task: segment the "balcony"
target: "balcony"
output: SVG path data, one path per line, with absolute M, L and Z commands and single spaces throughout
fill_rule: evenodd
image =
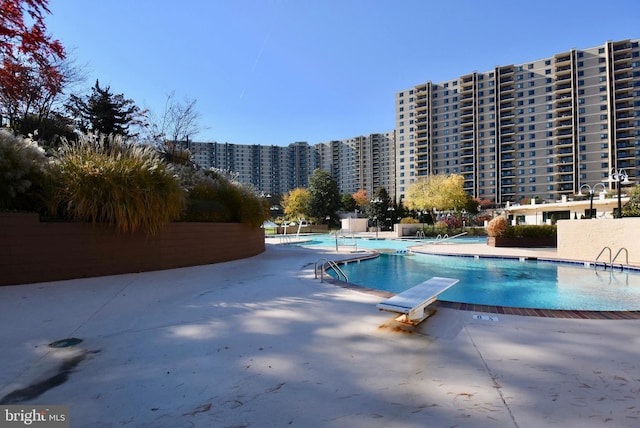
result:
M 633 109 L 633 103 L 627 102 L 624 102 L 620 103 L 616 103 L 615 106 L 616 111 L 631 110 Z
M 625 63 L 617 64 L 614 67 L 614 71 L 616 72 L 624 70 L 630 70 L 632 67 L 630 63 L 624 62 Z
M 573 156 L 566 156 L 556 155 L 558 158 L 558 162 L 556 163 L 563 164 L 573 164 Z
M 622 42 L 619 44 L 614 44 L 613 49 L 614 52 L 618 54 L 622 52 L 626 52 L 631 50 L 633 48 L 632 47 L 631 43 L 627 42 Z
M 556 110 L 558 114 L 563 113 L 572 109 L 573 106 L 570 97 L 563 97 L 561 98 L 557 98 L 556 101 Z M 566 98 L 570 98 L 567 101 Z
M 633 133 L 625 132 L 619 132 L 617 133 L 616 134 L 616 140 L 626 140 L 635 138 Z
M 561 84 L 557 84 L 555 88 L 555 90 L 557 94 L 566 92 L 571 91 L 572 87 L 571 83 L 563 83 Z
M 625 82 L 626 81 L 630 81 L 633 77 L 632 73 L 628 73 L 624 72 L 623 73 L 617 74 L 615 75 L 615 79 L 617 83 Z
M 616 156 L 618 160 L 625 159 L 633 159 L 635 158 L 634 151 L 632 150 L 621 150 L 616 152 Z
M 557 147 L 561 146 L 572 145 L 573 141 L 573 139 L 571 138 L 562 138 L 557 140 Z

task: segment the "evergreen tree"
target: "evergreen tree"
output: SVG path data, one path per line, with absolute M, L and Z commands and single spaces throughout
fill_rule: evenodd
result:
M 133 137 L 129 130 L 130 126 L 140 124 L 143 115 L 132 99 L 125 99 L 123 94 L 112 94 L 109 86 L 101 88 L 97 79 L 96 84 L 91 90 L 91 94 L 83 98 L 72 94 L 66 107 L 70 113 L 74 115 L 77 125 L 83 133 L 92 132 L 107 135 L 112 134 Z
M 391 199 L 385 187 L 380 187 L 375 191 L 367 209 L 367 216 L 372 221 L 373 225 L 382 227 L 386 223 L 386 218 L 391 215 L 390 208 L 395 209 Z
M 338 187 L 336 182 L 327 171 L 320 169 L 316 169 L 313 173 L 309 180 L 309 192 L 310 196 L 309 207 L 309 214 L 323 223 L 328 218 L 327 224 L 336 224 L 336 213 L 340 207 L 341 199 Z

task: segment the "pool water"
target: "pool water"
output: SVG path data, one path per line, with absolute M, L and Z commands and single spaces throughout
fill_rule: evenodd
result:
M 357 239 L 358 248 L 395 250 L 395 254 L 383 253 L 376 259 L 350 263 L 340 267 L 348 276 L 351 283 L 375 289 L 399 293 L 435 276 L 456 278 L 461 281 L 440 295 L 438 300 L 473 304 L 543 309 L 612 311 L 619 310 L 640 310 L 640 273 L 630 271 L 595 270 L 578 265 L 491 258 L 458 257 L 404 253 L 408 247 L 434 241 L 432 240 L 379 240 Z M 335 246 L 335 237 L 326 235 L 314 238 L 303 245 Z M 448 242 L 454 243 L 484 242 L 486 238 L 457 238 Z M 346 240 L 340 245 L 353 243 L 353 240 Z
M 432 244 L 439 241 L 442 241 L 439 245 L 450 245 L 486 242 L 486 237 L 459 237 L 443 241 L 435 238 L 423 238 L 419 239 L 415 238 L 407 239 L 379 239 L 355 237 L 356 238 L 346 237 L 338 238 L 338 244 L 341 248 L 345 246 L 356 246 L 360 249 L 395 250 L 405 250 L 409 247 L 419 245 Z M 336 243 L 336 237 L 329 235 L 309 235 L 300 237 L 309 240 L 300 244 L 306 246 L 322 246 L 335 247 Z

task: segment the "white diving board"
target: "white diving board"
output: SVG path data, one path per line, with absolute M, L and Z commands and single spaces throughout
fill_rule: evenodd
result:
M 438 295 L 459 282 L 458 279 L 439 277 L 434 277 L 405 291 L 382 302 L 378 303 L 377 309 L 404 314 L 405 321 L 414 324 L 418 324 L 432 314 L 426 313 L 425 308 L 438 299 Z

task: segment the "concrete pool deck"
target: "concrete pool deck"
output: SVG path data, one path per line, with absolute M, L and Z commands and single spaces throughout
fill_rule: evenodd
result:
M 637 397 L 640 389 L 640 320 L 595 320 L 528 317 L 439 308 L 435 315 L 415 328 L 396 323 L 392 314 L 375 309 L 380 297 L 314 280 L 314 263 L 322 257 L 336 259 L 349 256 L 330 251 L 268 244 L 265 253 L 248 259 L 191 268 L 16 286 L 0 287 L 0 341 L 0 404 L 69 405 L 71 427 L 285 427 L 540 427 L 636 427 L 640 419 Z M 80 338 L 83 342 L 67 349 L 46 346 L 57 339 Z

